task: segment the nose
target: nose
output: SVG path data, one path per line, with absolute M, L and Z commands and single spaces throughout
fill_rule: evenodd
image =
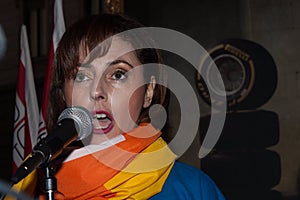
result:
M 102 82 L 101 78 L 99 81 L 97 81 L 94 83 L 92 88 L 90 94 L 91 99 L 95 101 L 106 101 L 107 99 L 107 86 L 103 80 Z

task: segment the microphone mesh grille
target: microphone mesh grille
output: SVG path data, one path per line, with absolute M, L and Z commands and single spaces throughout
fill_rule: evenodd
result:
M 70 119 L 74 120 L 75 125 L 77 130 L 78 135 L 78 139 L 76 140 L 81 140 L 85 138 L 91 134 L 92 132 L 92 118 L 88 110 L 82 107 L 77 106 L 74 106 L 67 108 L 63 111 L 59 117 L 58 122 L 59 122 L 64 119 Z

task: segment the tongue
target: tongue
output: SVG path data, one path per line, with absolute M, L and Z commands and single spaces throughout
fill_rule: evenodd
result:
M 95 119 L 93 120 L 93 124 L 95 128 L 104 128 L 108 127 L 111 123 L 111 120 L 107 118 L 103 119 Z

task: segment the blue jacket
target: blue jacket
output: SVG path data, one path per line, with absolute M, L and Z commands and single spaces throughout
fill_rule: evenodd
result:
M 173 200 L 226 200 L 222 194 L 213 181 L 203 172 L 196 168 L 176 161 L 165 183 L 161 192 L 150 198 L 152 200 L 164 200 L 168 199 Z

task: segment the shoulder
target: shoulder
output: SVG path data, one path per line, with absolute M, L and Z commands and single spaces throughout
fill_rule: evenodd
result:
M 208 200 L 224 200 L 223 196 L 215 184 L 205 173 L 198 169 L 194 167 L 176 161 L 165 183 L 161 192 L 151 198 L 152 200 L 159 199 L 187 199 Z

